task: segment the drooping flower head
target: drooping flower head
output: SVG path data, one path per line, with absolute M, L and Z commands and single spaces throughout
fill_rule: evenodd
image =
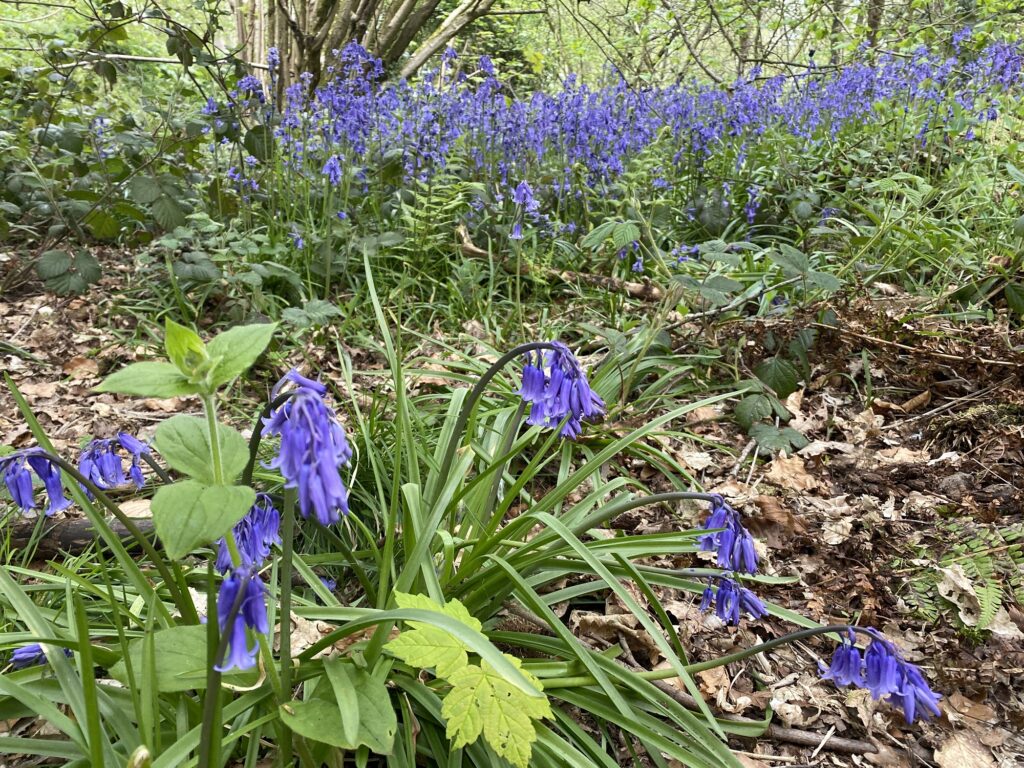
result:
M 222 672 L 233 669 L 244 670 L 255 667 L 258 643 L 250 647 L 246 630 L 250 629 L 255 633 L 266 634 L 270 631 L 265 598 L 266 592 L 264 584 L 250 569 L 240 568 L 222 581 L 217 600 L 218 621 L 221 633 L 228 635 L 228 643 L 223 661 L 214 668 Z
M 31 643 L 23 646 L 14 650 L 11 656 L 10 662 L 14 669 L 23 669 L 31 666 L 42 665 L 46 664 L 48 660 L 44 651 L 41 645 L 37 643 Z M 69 657 L 73 654 L 69 648 L 63 649 L 65 655 Z
M 741 614 L 745 612 L 756 620 L 768 614 L 767 608 L 755 593 L 727 577 L 718 577 L 717 591 L 712 587 L 713 580 L 709 579 L 708 584 L 703 593 L 700 609 L 704 611 L 714 607 L 716 615 L 727 624 L 739 625 Z
M 524 362 L 522 383 L 519 393 L 525 402 L 532 404 L 527 422 L 532 425 L 554 428 L 567 418 L 560 436 L 574 439 L 581 434 L 582 419 L 591 420 L 605 413 L 605 403 L 590 387 L 585 374 L 576 358 L 564 343 L 553 341 L 554 349 L 539 352 L 528 353 Z
M 241 567 L 259 569 L 270 555 L 272 546 L 281 543 L 280 532 L 280 513 L 273 505 L 271 497 L 264 493 L 258 493 L 254 504 L 246 515 L 234 526 L 233 531 L 241 559 Z M 232 569 L 231 555 L 226 541 L 223 537 L 219 543 L 216 567 L 219 572 L 224 573 Z
M 941 696 L 930 688 L 919 667 L 905 660 L 894 644 L 887 640 L 875 629 L 866 630 L 872 639 L 866 652 L 862 655 L 855 645 L 854 631 L 851 627 L 842 643 L 837 648 L 829 665 L 822 664 L 822 677 L 833 680 L 839 686 L 853 685 L 869 690 L 873 698 L 877 700 L 886 695 L 890 703 L 902 709 L 907 723 L 913 723 L 917 717 L 941 716 L 941 711 L 938 706 Z
M 702 528 L 714 532 L 700 535 L 699 540 L 702 551 L 715 551 L 717 555 L 717 564 L 727 570 L 753 574 L 757 572 L 758 559 L 752 535 L 743 525 L 739 513 L 730 506 L 721 495 L 715 495 L 710 515 Z
M 295 386 L 290 398 L 264 420 L 263 435 L 281 437 L 278 453 L 267 467 L 280 470 L 285 480 L 285 487 L 298 489 L 299 511 L 305 519 L 312 515 L 324 526 L 337 522 L 342 514 L 348 514 L 348 493 L 341 479 L 340 468 L 350 461 L 352 452 L 343 429 L 334 412 L 325 402 L 326 386 L 306 378 L 293 369 L 274 387 L 272 395 L 275 399 L 288 383 Z
M 45 515 L 50 516 L 69 507 L 72 503 L 64 494 L 59 470 L 54 467 L 41 448 L 28 448 L 0 458 L 0 470 L 3 474 L 4 482 L 15 504 L 25 513 L 36 508 L 32 476 L 33 472 L 43 483 L 48 500 Z
M 106 490 L 124 485 L 130 479 L 139 489 L 144 485 L 145 481 L 141 466 L 142 455 L 151 453 L 147 444 L 124 432 L 120 432 L 116 439 L 96 439 L 89 442 L 83 449 L 78 462 L 78 470 L 99 489 Z M 125 475 L 121 453 L 122 448 L 131 460 L 127 479 Z M 89 490 L 83 484 L 83 489 L 89 495 Z

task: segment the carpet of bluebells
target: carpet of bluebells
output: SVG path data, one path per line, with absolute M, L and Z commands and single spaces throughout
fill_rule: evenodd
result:
M 615 199 L 664 201 L 679 213 L 650 243 L 620 243 L 619 254 L 638 272 L 652 256 L 685 261 L 702 238 L 719 235 L 734 217 L 747 224 L 747 237 L 766 221 L 760 209 L 777 204 L 781 160 L 809 169 L 840 158 L 867 133 L 890 136 L 896 145 L 923 152 L 932 147 L 978 144 L 1021 84 L 1023 57 L 1020 42 L 992 42 L 974 47 L 967 31 L 945 52 L 921 48 L 909 54 L 864 52 L 864 61 L 835 68 L 810 60 L 802 74 L 766 76 L 757 70 L 726 88 L 682 84 L 665 88 L 638 87 L 623 80 L 595 89 L 568 77 L 560 91 L 517 98 L 504 86 L 486 57 L 467 67 L 449 50 L 441 67 L 416 83 L 386 81 L 380 62 L 354 44 L 337 53 L 327 83 L 309 95 L 306 81 L 287 87 L 280 102 L 256 77 L 243 78 L 228 105 L 211 99 L 204 109 L 214 136 L 236 129 L 240 111 L 260 124 L 249 147 L 263 150 L 260 158 L 247 153 L 231 162 L 228 139 L 222 139 L 227 177 L 244 200 L 288 223 L 293 245 L 300 251 L 311 246 L 310 236 L 330 232 L 335 218 L 368 230 L 382 226 L 379 207 L 367 205 L 397 191 L 459 183 L 472 186 L 463 216 L 471 231 L 514 240 L 568 238 L 593 226 L 596 212 Z M 852 213 L 812 194 L 798 201 L 797 218 L 819 220 Z M 273 167 L 284 171 L 271 183 Z M 277 147 L 272 157 L 264 141 Z

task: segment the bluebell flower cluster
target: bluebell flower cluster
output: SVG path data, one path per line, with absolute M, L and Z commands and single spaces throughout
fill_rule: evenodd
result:
M 294 368 L 273 388 L 273 398 L 277 397 L 286 386 L 292 385 L 291 397 L 264 420 L 263 436 L 280 436 L 279 452 L 267 467 L 280 470 L 287 488 L 297 489 L 300 514 L 305 518 L 314 517 L 320 524 L 326 526 L 337 522 L 342 514 L 349 514 L 348 495 L 339 470 L 351 460 L 352 452 L 344 431 L 334 411 L 325 403 L 326 386 L 300 375 Z
M 756 574 L 759 560 L 752 535 L 743 525 L 740 514 L 730 506 L 722 496 L 716 494 L 712 506 L 711 513 L 702 528 L 711 532 L 699 536 L 701 551 L 716 551 L 718 566 L 726 570 L 751 574 Z
M 233 533 L 241 559 L 241 566 L 251 569 L 260 569 L 270 556 L 273 546 L 281 544 L 280 531 L 281 517 L 270 496 L 264 493 L 259 493 L 254 504 L 246 515 L 233 527 Z M 222 538 L 218 545 L 218 554 L 215 566 L 220 573 L 226 573 L 232 569 L 233 565 L 226 539 Z
M 40 448 L 30 448 L 0 457 L 0 471 L 3 475 L 4 483 L 16 506 L 24 512 L 33 511 L 36 507 L 33 477 L 33 472 L 42 482 L 48 502 L 44 512 L 47 517 L 70 507 L 71 502 L 64 494 L 60 473 L 52 464 Z
M 11 656 L 10 663 L 14 669 L 23 669 L 32 666 L 43 665 L 47 663 L 47 657 L 41 645 L 37 643 L 25 645 L 15 650 Z M 66 656 L 70 657 L 72 654 L 70 649 L 63 649 Z
M 912 723 L 919 717 L 941 716 L 939 705 L 941 696 L 933 691 L 925 679 L 919 667 L 905 660 L 894 644 L 884 638 L 877 630 L 870 629 L 864 630 L 873 638 L 864 654 L 856 647 L 854 630 L 850 628 L 842 643 L 837 648 L 829 665 L 822 664 L 822 676 L 842 687 L 851 685 L 868 690 L 876 701 L 886 695 L 890 703 L 902 709 L 907 723 Z
M 259 645 L 248 645 L 247 629 L 255 633 L 266 634 L 269 630 L 266 602 L 266 589 L 258 573 L 270 556 L 273 546 L 280 543 L 280 514 L 269 495 L 260 492 L 250 510 L 231 530 L 240 561 L 234 564 L 227 538 L 219 540 L 215 568 L 226 576 L 221 583 L 217 601 L 218 619 L 221 633 L 227 635 L 227 649 L 222 663 L 216 667 L 221 672 L 234 669 L 246 670 L 255 666 Z
M 553 428 L 564 422 L 560 433 L 562 437 L 576 439 L 581 433 L 583 420 L 592 420 L 605 413 L 605 403 L 591 388 L 579 362 L 568 347 L 563 342 L 553 341 L 554 349 L 528 353 L 524 362 L 521 387 L 519 393 L 525 402 L 531 405 L 527 422 L 532 425 Z
M 127 433 L 120 432 L 115 439 L 96 439 L 87 444 L 82 450 L 78 463 L 78 469 L 89 481 L 102 490 L 106 490 L 124 485 L 130 480 L 139 489 L 146 483 L 141 464 L 143 454 L 150 454 L 149 445 Z M 126 478 L 123 464 L 122 449 L 126 454 L 130 462 Z M 89 494 L 89 490 L 83 485 L 83 489 Z
M 767 609 L 762 601 L 757 597 L 755 593 L 739 584 L 732 579 L 724 576 L 709 580 L 708 584 L 703 593 L 700 607 L 700 611 L 707 611 L 713 607 L 717 616 L 726 623 L 734 626 L 739 624 L 742 613 L 747 613 L 754 619 L 758 619 L 768 614 Z M 712 581 L 717 581 L 717 588 L 712 586 Z
M 243 566 L 234 570 L 222 581 L 217 600 L 217 612 L 220 631 L 227 634 L 227 648 L 223 661 L 214 668 L 222 672 L 234 669 L 245 670 L 255 666 L 259 648 L 258 644 L 250 646 L 247 632 L 247 628 L 258 634 L 268 634 L 270 630 L 266 604 L 266 588 L 259 576 L 251 567 Z

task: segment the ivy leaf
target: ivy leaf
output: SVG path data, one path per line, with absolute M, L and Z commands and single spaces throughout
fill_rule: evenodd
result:
M 448 679 L 453 688 L 445 697 L 442 707 L 442 715 L 447 719 L 447 736 L 452 740 L 452 747 L 457 748 L 474 742 L 482 735 L 497 754 L 519 768 L 526 768 L 531 756 L 533 743 L 537 737 L 534 720 L 553 717 L 548 698 L 530 696 L 508 681 L 484 661 L 479 665 L 466 665 Z M 527 672 L 523 673 L 541 690 L 540 682 Z M 521 669 L 521 662 L 516 658 L 506 655 L 510 662 Z

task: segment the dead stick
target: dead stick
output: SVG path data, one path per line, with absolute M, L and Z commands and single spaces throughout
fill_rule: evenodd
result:
M 37 518 L 20 518 L 9 523 L 6 529 L 11 547 L 17 550 L 30 546 L 34 535 L 36 536 L 34 556 L 38 558 L 52 558 L 63 552 L 71 554 L 78 554 L 100 541 L 96 530 L 88 518 L 66 518 L 40 523 Z M 112 521 L 108 523 L 115 534 L 126 539 L 131 539 L 132 535 L 119 521 Z M 147 534 L 153 530 L 152 519 L 135 518 L 134 523 L 142 532 Z M 36 530 L 40 524 L 44 527 L 37 535 Z M 129 549 L 133 542 L 128 541 Z

